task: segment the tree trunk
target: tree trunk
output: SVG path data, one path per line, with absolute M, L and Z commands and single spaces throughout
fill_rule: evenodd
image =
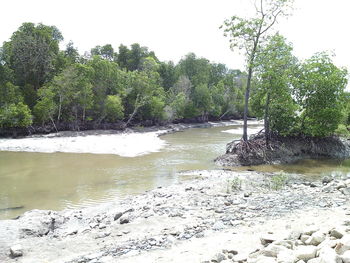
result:
M 252 73 L 252 63 L 250 63 L 248 73 L 246 90 L 245 95 L 244 115 L 243 118 L 244 118 L 243 133 L 243 140 L 246 141 L 248 140 L 247 128 L 248 112 L 248 107 L 250 92 L 251 83 Z
M 270 133 L 269 112 L 270 97 L 270 93 L 268 92 L 267 94 L 265 107 L 264 120 L 265 135 L 266 145 L 268 146 L 270 142 Z

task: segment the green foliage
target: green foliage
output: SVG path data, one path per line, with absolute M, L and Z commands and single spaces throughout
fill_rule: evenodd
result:
M 241 180 L 238 176 L 234 176 L 236 177 L 233 177 L 233 179 L 229 179 L 227 183 L 227 193 L 229 193 L 233 191 L 237 191 L 242 190 L 242 178 Z
M 349 129 L 350 127 L 347 127 L 347 126 L 343 124 L 339 124 L 338 128 L 336 129 L 334 133 L 339 136 L 345 137 L 348 138 L 350 137 L 350 133 Z
M 119 96 L 115 95 L 108 95 L 106 101 L 106 112 L 107 118 L 109 121 L 114 122 L 118 120 L 122 120 L 124 116 L 124 109 L 121 98 Z
M 11 103 L 1 107 L 0 110 L 0 127 L 3 128 L 16 128 L 27 127 L 32 124 L 32 119 L 31 112 L 28 106 L 23 103 L 24 102 L 20 102 L 16 104 L 15 103 Z
M 15 32 L 13 34 L 10 41 L 4 43 L 3 50 L 6 64 L 13 70 L 15 77 L 15 83 L 20 86 L 24 86 L 26 84 L 31 84 L 37 89 L 51 78 L 55 70 L 54 68 L 55 60 L 59 52 L 59 42 L 63 39 L 61 34 L 55 26 L 48 26 L 41 24 L 36 25 L 32 23 L 23 23 L 19 29 Z
M 253 109 L 258 117 L 264 117 L 266 123 L 268 123 L 270 131 L 264 131 L 268 133 L 271 131 L 279 133 L 281 135 L 290 135 L 294 132 L 297 120 L 297 114 L 298 106 L 292 96 L 292 82 L 297 64 L 297 60 L 292 54 L 292 46 L 286 42 L 285 38 L 278 34 L 271 37 L 262 47 L 257 54 L 256 61 L 256 79 L 251 100 Z
M 38 93 L 39 99 L 33 110 L 35 121 L 39 123 L 44 123 L 50 120 L 53 121 L 53 120 L 58 108 L 56 103 L 55 102 L 55 95 L 54 90 L 51 85 L 47 87 L 39 88 Z
M 270 184 L 271 189 L 276 190 L 276 191 L 281 189 L 284 188 L 287 183 L 288 179 L 288 175 L 282 172 L 281 173 L 273 175 L 271 178 L 271 186 Z
M 337 129 L 343 118 L 343 111 L 344 107 L 343 100 L 344 90 L 347 84 L 347 70 L 338 68 L 334 65 L 329 55 L 325 53 L 318 53 L 301 65 L 299 75 L 294 85 L 296 86 L 295 92 L 298 102 L 302 109 L 301 116 L 300 132 L 306 135 L 322 137 L 331 135 Z

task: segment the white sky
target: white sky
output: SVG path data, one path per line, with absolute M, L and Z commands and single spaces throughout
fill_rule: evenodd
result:
M 218 27 L 223 23 L 224 19 L 236 14 L 243 14 L 247 12 L 252 0 L 122 0 L 62 0 L 58 1 L 40 0 L 2 0 L 0 22 L 0 43 L 9 39 L 12 33 L 24 22 L 42 23 L 57 26 L 65 38 L 64 45 L 71 39 L 81 54 L 97 45 L 112 44 L 115 49 L 122 43 L 128 45 L 137 42 L 155 52 L 160 60 L 172 60 L 176 62 L 183 56 L 189 52 L 193 52 L 212 61 L 224 63 L 233 68 L 243 68 L 243 58 L 230 51 L 228 41 Z M 345 66 L 350 70 L 350 39 L 348 27 L 350 26 L 350 0 L 295 0 L 295 10 L 292 17 L 287 20 L 280 21 L 278 26 L 285 37 L 294 44 L 295 54 L 300 58 L 306 58 L 317 52 L 325 50 L 333 50 L 336 55 L 335 61 L 338 66 Z

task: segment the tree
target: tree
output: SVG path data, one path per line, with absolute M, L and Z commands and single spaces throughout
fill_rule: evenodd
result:
M 23 104 L 23 98 L 18 87 L 8 82 L 7 84 L 0 85 L 0 128 L 25 127 L 31 125 L 32 119 L 31 112 L 27 105 Z
M 224 21 L 224 28 L 225 36 L 230 36 L 231 50 L 240 49 L 245 49 L 245 53 L 247 61 L 247 66 L 248 72 L 245 96 L 244 117 L 243 138 L 244 142 L 248 140 L 247 131 L 248 105 L 250 94 L 251 82 L 255 65 L 255 57 L 261 43 L 266 37 L 276 23 L 279 17 L 283 15 L 288 15 L 288 11 L 293 0 L 260 0 L 255 2 L 256 13 L 254 17 L 249 19 L 236 16 L 234 16 Z
M 106 114 L 109 121 L 113 122 L 123 119 L 124 115 L 124 108 L 122 104 L 121 98 L 116 95 L 108 95 L 106 101 Z
M 46 121 L 50 120 L 55 128 L 57 133 L 57 129 L 54 121 L 54 117 L 57 112 L 57 105 L 54 99 L 55 95 L 54 91 L 52 87 L 43 87 L 38 90 L 39 101 L 38 99 L 38 101 L 34 108 L 33 112 L 37 122 L 41 122 L 43 125 Z
M 318 53 L 301 65 L 300 73 L 294 84 L 295 86 L 295 95 L 302 110 L 300 116 L 300 132 L 306 135 L 313 136 L 322 137 L 330 135 L 337 129 L 343 118 L 343 102 L 344 90 L 347 84 L 347 70 L 339 68 L 334 65 L 329 55 L 325 53 Z
M 120 69 L 117 63 L 106 60 L 98 56 L 94 56 L 93 59 L 88 62 L 88 64 L 93 70 L 91 78 L 93 94 L 93 100 L 92 115 L 97 122 L 98 123 L 102 122 L 105 118 L 107 113 L 106 110 L 106 100 L 108 95 L 117 95 L 121 98 L 125 98 L 125 87 L 126 83 L 125 76 L 126 73 Z
M 69 64 L 73 64 L 78 62 L 79 56 L 80 56 L 78 51 L 77 48 L 74 47 L 74 43 L 72 41 L 68 41 L 70 42 L 66 45 L 66 50 L 64 52 L 66 58 L 68 59 L 69 63 Z
M 33 85 L 36 90 L 46 82 L 50 80 L 55 70 L 54 66 L 56 58 L 59 52 L 59 42 L 64 39 L 57 28 L 53 26 L 48 26 L 41 24 L 36 25 L 32 23 L 23 23 L 19 29 L 15 32 L 13 34 L 9 42 L 5 42 L 3 47 L 5 55 L 5 63 L 13 70 L 15 77 L 15 84 L 23 87 L 27 84 Z
M 256 83 L 253 96 L 252 97 L 253 107 L 257 115 L 264 118 L 266 144 L 268 145 L 271 135 L 271 131 L 283 135 L 289 135 L 295 130 L 297 118 L 296 117 L 298 106 L 292 96 L 292 84 L 293 76 L 297 67 L 297 59 L 293 56 L 291 44 L 287 43 L 283 36 L 276 34 L 269 39 L 262 47 L 257 54 L 256 61 Z

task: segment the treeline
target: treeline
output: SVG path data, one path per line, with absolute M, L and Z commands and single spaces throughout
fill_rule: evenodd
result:
M 110 44 L 95 47 L 81 56 L 71 41 L 64 50 L 60 50 L 59 45 L 63 38 L 57 27 L 40 24 L 24 23 L 0 49 L 0 129 L 28 127 L 33 125 L 58 129 L 67 129 L 77 130 L 86 126 L 99 128 L 108 123 L 117 123 L 124 127 L 134 123 L 147 124 L 151 125 L 180 120 L 205 121 L 210 118 L 219 119 L 227 117 L 241 117 L 243 110 L 243 96 L 245 84 L 245 74 L 238 70 L 230 70 L 223 64 L 210 63 L 207 59 L 198 57 L 192 53 L 185 56 L 176 65 L 172 62 L 161 62 L 154 52 L 136 43 L 128 47 L 121 44 L 116 51 Z

